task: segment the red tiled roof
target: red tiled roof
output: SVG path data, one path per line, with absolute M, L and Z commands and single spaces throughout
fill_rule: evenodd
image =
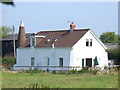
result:
M 39 38 L 37 39 L 37 43 L 35 47 L 52 47 L 52 44 L 54 41 L 55 47 L 72 47 L 76 42 L 82 38 L 82 36 L 90 29 L 76 29 L 78 30 L 74 30 L 72 31 L 68 30 L 54 31 L 42 31 L 37 33 L 36 35 L 45 35 L 46 37 L 41 39 Z M 31 40 L 27 39 L 25 45 L 23 46 L 28 47 L 30 46 L 30 41 Z M 48 39 L 51 39 L 49 42 Z

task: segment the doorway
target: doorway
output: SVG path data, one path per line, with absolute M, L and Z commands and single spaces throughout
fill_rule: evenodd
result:
M 86 58 L 86 66 L 91 67 L 92 67 L 92 58 Z

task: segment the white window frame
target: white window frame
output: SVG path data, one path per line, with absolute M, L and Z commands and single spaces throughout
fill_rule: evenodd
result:
M 30 38 L 30 46 L 32 47 L 36 46 L 36 37 L 32 36 Z M 34 41 L 34 46 L 33 43 L 33 39 Z

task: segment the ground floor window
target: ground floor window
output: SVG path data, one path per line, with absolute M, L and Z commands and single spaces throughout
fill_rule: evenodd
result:
M 82 59 L 82 67 L 84 67 L 84 59 Z
M 49 61 L 50 61 L 48 56 L 47 60 L 47 64 L 49 67 Z
M 34 66 L 34 57 L 31 57 L 31 66 Z
M 59 58 L 59 66 L 62 67 L 63 65 L 63 58 Z

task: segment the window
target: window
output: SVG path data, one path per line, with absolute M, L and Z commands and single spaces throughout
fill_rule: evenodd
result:
M 86 46 L 89 46 L 89 39 L 86 39 Z
M 32 38 L 32 46 L 35 46 L 35 38 Z
M 90 39 L 90 46 L 92 46 L 92 39 Z
M 59 58 L 59 66 L 62 67 L 63 65 L 63 58 Z
M 51 38 L 50 38 L 46 41 L 50 42 L 51 40 Z
M 47 64 L 49 67 L 49 58 L 47 58 Z
M 84 67 L 84 59 L 82 59 L 82 67 Z
M 31 57 L 31 66 L 34 66 L 34 57 Z
M 86 46 L 92 46 L 92 39 L 86 39 Z

